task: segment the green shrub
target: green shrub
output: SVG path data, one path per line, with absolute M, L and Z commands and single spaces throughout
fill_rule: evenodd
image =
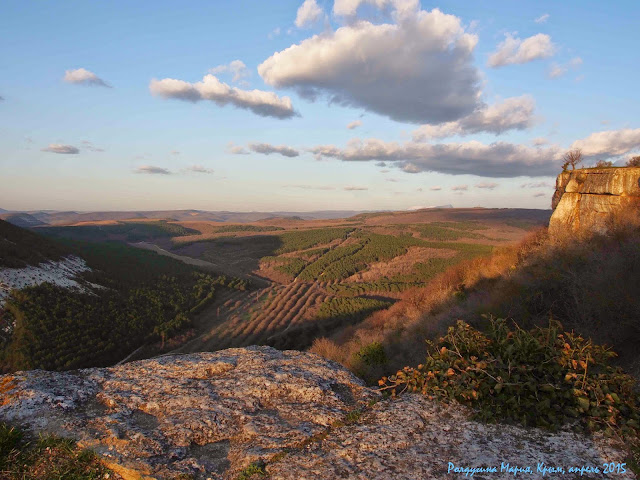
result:
M 367 366 L 383 365 L 387 362 L 387 358 L 386 353 L 383 346 L 380 342 L 373 342 L 369 344 L 362 347 L 359 351 L 355 353 L 356 358 L 363 362 Z
M 448 333 L 436 343 L 428 342 L 428 355 L 425 363 L 415 368 L 406 367 L 395 375 L 378 381 L 381 386 L 395 394 L 406 391 L 421 392 L 431 398 L 455 400 L 475 408 L 477 419 L 489 422 L 503 421 L 551 429 L 556 429 L 566 423 L 572 423 L 576 429 L 589 431 L 604 430 L 607 434 L 618 433 L 636 435 L 640 432 L 638 408 L 640 404 L 640 395 L 635 391 L 633 378 L 608 365 L 608 360 L 616 354 L 573 333 L 563 332 L 560 324 L 552 321 L 547 329 L 538 327 L 527 331 L 516 326 L 510 327 L 506 321 L 491 319 L 486 334 L 461 321 L 448 329 Z

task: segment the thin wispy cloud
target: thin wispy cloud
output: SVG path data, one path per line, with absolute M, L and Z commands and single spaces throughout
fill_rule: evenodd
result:
M 549 188 L 553 187 L 553 185 L 547 182 L 543 181 L 541 182 L 530 182 L 522 184 L 521 183 L 521 188 Z
M 552 42 L 550 36 L 545 34 L 538 34 L 527 38 L 523 40 L 508 33 L 505 36 L 505 40 L 498 45 L 496 51 L 490 55 L 488 62 L 488 66 L 495 68 L 508 65 L 528 63 L 535 60 L 549 57 L 553 55 L 555 51 L 555 46 Z
M 320 186 L 304 184 L 294 184 L 290 185 L 283 185 L 284 188 L 293 188 L 307 190 L 318 190 L 322 191 L 335 190 L 335 187 L 331 186 L 326 186 L 320 185 Z
M 209 73 L 213 74 L 230 73 L 232 76 L 232 81 L 236 82 L 240 81 L 249 76 L 250 76 L 251 72 L 241 60 L 232 60 L 229 64 L 223 65 L 219 65 L 209 70 Z
M 442 187 L 440 186 L 434 186 L 430 187 L 430 190 L 433 191 L 438 191 L 442 190 Z
M 66 70 L 63 79 L 67 83 L 80 85 L 91 86 L 97 86 L 109 88 L 112 88 L 112 86 L 94 73 L 90 71 L 83 68 L 79 68 L 74 70 Z
M 492 182 L 481 182 L 479 183 L 474 185 L 475 188 L 492 190 L 498 187 L 499 185 L 498 183 Z
M 188 172 L 196 173 L 201 174 L 210 174 L 214 173 L 214 169 L 207 168 L 201 165 L 194 165 L 187 167 L 185 170 Z
M 77 154 L 81 151 L 76 147 L 71 145 L 59 144 L 50 144 L 46 147 L 41 149 L 41 151 L 59 154 Z
M 358 120 L 356 120 L 347 124 L 347 129 L 352 130 L 362 125 L 362 121 Z
M 545 197 L 549 195 L 547 194 L 542 192 L 538 192 L 533 195 L 533 197 Z
M 168 169 L 156 166 L 149 165 L 145 165 L 137 168 L 134 172 L 138 174 L 162 175 L 171 175 L 171 173 Z
M 247 109 L 260 116 L 287 119 L 297 115 L 289 97 L 279 97 L 276 93 L 259 90 L 243 90 L 236 87 L 232 87 L 220 80 L 212 74 L 207 74 L 201 82 L 191 83 L 180 80 L 169 78 L 159 80 L 153 79 L 150 83 L 149 88 L 152 95 L 167 99 L 174 99 L 192 102 L 207 100 L 212 102 L 219 106 L 231 105 L 241 109 Z
M 548 13 L 546 13 L 540 16 L 535 19 L 534 18 L 534 22 L 539 24 L 544 23 L 546 23 L 550 16 Z
M 457 186 L 452 186 L 451 189 L 453 191 L 467 191 L 468 189 L 468 185 L 455 185 Z
M 344 189 L 346 191 L 366 191 L 370 188 L 367 187 L 357 186 L 345 186 Z
M 232 142 L 229 142 L 226 149 L 228 153 L 234 154 L 237 155 L 247 155 L 251 153 L 242 146 L 236 145 Z
M 299 151 L 293 148 L 283 145 L 278 146 L 265 143 L 249 143 L 248 148 L 253 152 L 262 154 L 267 155 L 273 154 L 273 153 L 282 155 L 286 157 L 296 157 L 300 155 Z
M 565 64 L 553 63 L 549 70 L 548 76 L 551 78 L 556 78 L 560 77 L 564 75 L 571 70 L 574 70 L 578 68 L 583 64 L 583 60 L 579 57 L 575 57 Z

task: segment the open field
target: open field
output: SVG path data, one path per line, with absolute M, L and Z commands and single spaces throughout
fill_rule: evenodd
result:
M 389 307 L 408 289 L 423 285 L 440 272 L 464 260 L 490 254 L 493 249 L 519 241 L 529 230 L 547 223 L 550 211 L 503 209 L 430 209 L 421 211 L 364 213 L 349 218 L 304 220 L 298 217 L 281 217 L 241 223 L 195 220 L 171 220 L 172 216 L 110 220 L 84 221 L 65 226 L 39 227 L 37 231 L 55 236 L 94 241 L 117 240 L 162 254 L 206 270 L 249 280 L 254 287 L 249 291 L 231 290 L 221 293 L 193 318 L 194 334 L 184 338 L 182 345 L 170 344 L 179 352 L 209 351 L 255 344 L 267 344 L 280 348 L 307 348 L 316 337 L 332 334 L 358 323 L 375 311 Z

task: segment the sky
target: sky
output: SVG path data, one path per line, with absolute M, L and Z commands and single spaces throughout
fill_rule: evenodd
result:
M 637 86 L 640 75 L 640 1 L 465 1 L 371 0 L 185 1 L 40 2 L 4 0 L 0 22 L 0 208 L 8 210 L 143 210 L 190 209 L 243 211 L 398 210 L 429 206 L 549 208 L 555 179 L 567 149 L 581 148 L 588 166 L 605 159 L 621 165 L 640 152 L 640 97 Z

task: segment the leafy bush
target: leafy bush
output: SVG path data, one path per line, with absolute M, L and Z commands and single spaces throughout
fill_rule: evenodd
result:
M 457 401 L 475 407 L 477 418 L 490 422 L 503 421 L 553 429 L 570 422 L 577 428 L 589 431 L 603 430 L 610 434 L 616 432 L 633 435 L 640 433 L 639 420 L 640 395 L 635 391 L 633 378 L 608 365 L 608 360 L 616 354 L 573 333 L 563 332 L 560 324 L 552 321 L 547 328 L 538 327 L 527 331 L 515 325 L 511 327 L 502 319 L 491 319 L 486 334 L 461 321 L 448 329 L 448 333 L 436 343 L 428 342 L 428 354 L 425 363 L 415 368 L 406 367 L 395 375 L 379 380 L 381 387 L 396 394 L 406 391 L 420 392 L 432 398 Z
M 373 342 L 369 344 L 362 347 L 355 355 L 357 359 L 363 362 L 366 366 L 382 365 L 387 362 L 387 358 L 386 353 L 383 346 L 380 342 Z

